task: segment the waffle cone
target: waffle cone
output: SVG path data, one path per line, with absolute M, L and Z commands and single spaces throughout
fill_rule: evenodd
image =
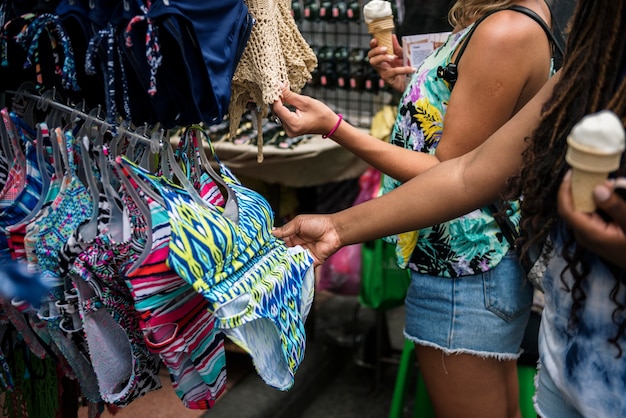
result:
M 368 28 L 368 33 L 372 34 L 377 40 L 379 46 L 387 46 L 389 53 L 394 53 L 392 36 L 394 28 L 394 20 L 393 16 L 389 16 L 384 18 L 375 20 L 367 24 Z
M 568 149 L 566 155 L 566 160 L 572 168 L 572 192 L 574 207 L 577 210 L 587 212 L 594 212 L 596 208 L 593 198 L 593 190 L 595 186 L 604 182 L 607 178 L 609 173 L 617 169 L 619 165 L 621 154 L 621 150 L 615 153 L 602 153 L 595 149 L 579 144 L 574 141 L 570 137 L 568 140 Z

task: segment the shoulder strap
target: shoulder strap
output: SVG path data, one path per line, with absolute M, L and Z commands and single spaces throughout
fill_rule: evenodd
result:
M 492 14 L 502 10 L 513 10 L 524 14 L 536 21 L 542 28 L 555 49 L 555 68 L 559 69 L 562 63 L 562 58 L 564 53 L 562 43 L 553 33 L 544 20 L 533 11 L 525 7 L 517 5 L 513 5 L 504 9 L 493 10 L 487 13 L 476 21 L 463 42 L 454 62 L 454 66 L 458 66 L 459 61 L 465 50 L 473 33 L 479 24 L 486 18 Z

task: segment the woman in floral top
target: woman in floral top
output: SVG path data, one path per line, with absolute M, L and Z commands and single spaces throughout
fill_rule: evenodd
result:
M 533 10 L 549 27 L 552 17 L 544 0 L 458 0 L 452 7 L 449 17 L 454 30 L 445 43 L 428 57 L 417 70 L 402 66 L 402 53 L 396 39 L 394 52 L 371 42 L 370 62 L 388 84 L 403 94 L 389 144 L 369 136 L 342 120 L 329 108 L 317 100 L 288 91 L 272 108 L 291 137 L 309 132 L 326 135 L 387 175 L 384 186 L 387 191 L 444 161 L 460 156 L 477 147 L 521 109 L 549 79 L 553 70 L 551 43 L 541 26 L 523 13 L 504 9 L 515 4 Z M 532 287 L 527 281 L 518 261 L 488 208 L 482 208 L 448 222 L 396 237 L 399 265 L 408 265 L 412 278 L 406 301 L 405 336 L 416 343 L 418 361 L 437 417 L 520 417 L 516 364 L 532 301 Z M 478 19 L 497 9 L 477 25 L 458 63 L 458 77 L 455 82 L 443 79 L 440 69 L 455 61 L 460 46 Z M 517 204 L 513 203 L 510 210 L 513 223 L 518 221 Z M 421 204 L 428 205 L 429 195 L 414 196 Z M 292 112 L 282 104 L 294 106 L 297 110 Z M 408 74 L 413 74 L 409 84 L 405 85 Z

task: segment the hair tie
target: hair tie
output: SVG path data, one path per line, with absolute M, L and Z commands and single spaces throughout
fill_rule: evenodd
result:
M 342 113 L 338 114 L 338 120 L 334 127 L 326 134 L 321 136 L 325 139 L 331 136 L 335 133 L 343 119 L 343 115 L 341 114 Z

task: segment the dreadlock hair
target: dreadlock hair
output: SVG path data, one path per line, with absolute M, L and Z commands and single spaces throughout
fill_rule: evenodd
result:
M 574 125 L 586 115 L 605 109 L 611 110 L 624 121 L 626 117 L 626 85 L 622 71 L 626 62 L 626 2 L 611 0 L 579 0 L 570 23 L 570 27 L 560 81 L 555 85 L 552 97 L 544 104 L 539 124 L 529 141 L 529 145 L 523 155 L 523 164 L 519 175 L 511 180 L 507 198 L 523 195 L 521 205 L 522 215 L 521 258 L 525 257 L 531 247 L 541 245 L 558 219 L 557 210 L 557 191 L 564 175 L 569 168 L 565 160 L 567 146 L 566 139 Z M 583 304 L 586 296 L 581 285 L 589 270 L 585 262 L 585 250 L 576 246 L 572 233 L 562 253 L 567 265 L 560 277 L 564 285 L 563 273 L 569 269 L 575 279 L 570 290 L 574 302 L 570 316 L 571 323 L 576 323 L 576 312 Z M 618 348 L 620 357 L 622 352 L 617 342 L 619 337 L 626 332 L 626 323 L 616 321 L 619 331 L 612 341 Z M 616 279 L 616 289 L 623 282 L 626 275 L 623 269 L 613 268 Z M 624 175 L 626 169 L 623 157 L 617 175 Z M 619 317 L 617 310 L 624 311 L 624 306 L 613 298 L 617 306 L 614 318 Z M 570 255 L 569 249 L 575 249 Z

